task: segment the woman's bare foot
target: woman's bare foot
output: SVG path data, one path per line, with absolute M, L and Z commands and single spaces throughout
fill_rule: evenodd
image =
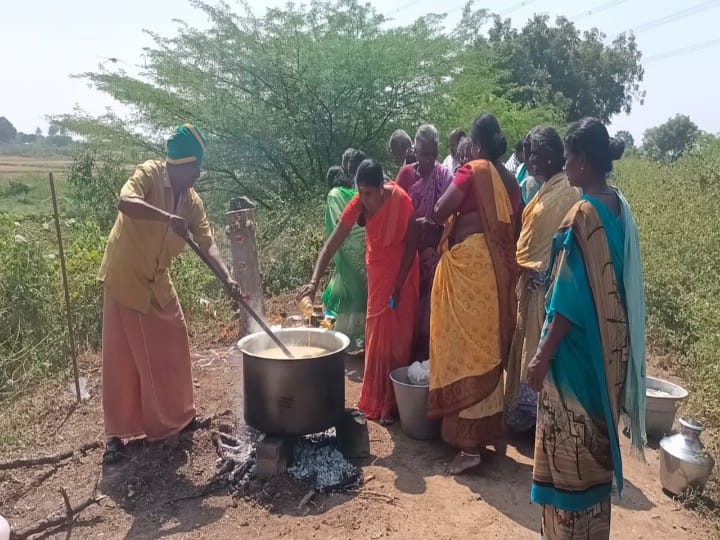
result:
M 479 452 L 470 452 L 460 451 L 450 464 L 448 470 L 451 475 L 459 475 L 469 470 L 478 466 L 482 463 L 482 458 Z
M 388 426 L 393 424 L 395 420 L 393 415 L 392 414 L 388 414 L 382 416 L 379 421 L 380 425 L 384 426 Z

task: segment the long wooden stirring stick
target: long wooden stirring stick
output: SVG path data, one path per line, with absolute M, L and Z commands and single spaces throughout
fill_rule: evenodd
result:
M 231 296 L 230 286 L 225 276 L 206 255 L 188 233 L 185 238 L 186 242 L 198 256 L 210 269 L 219 281 L 224 285 L 226 290 L 233 300 L 237 301 L 252 317 L 259 325 L 264 332 L 268 335 L 288 358 L 294 358 L 294 356 L 278 337 L 267 325 L 262 319 L 249 305 L 243 298 Z

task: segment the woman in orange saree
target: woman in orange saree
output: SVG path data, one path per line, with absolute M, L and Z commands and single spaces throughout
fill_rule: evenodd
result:
M 503 367 L 507 361 L 515 324 L 516 297 L 515 292 L 515 224 L 519 210 L 520 195 L 518 183 L 499 161 L 506 149 L 506 141 L 494 116 L 484 113 L 472 125 L 472 138 L 477 158 L 459 169 L 452 184 L 437 203 L 435 217 L 437 222 L 447 221 L 441 247 L 442 256 L 435 275 L 431 299 L 430 384 L 428 416 L 442 419 L 442 439 L 460 451 L 449 467 L 450 474 L 459 474 L 482 463 L 480 452 L 485 445 L 496 443 L 503 435 Z
M 353 225 L 358 224 L 366 229 L 366 260 L 368 291 L 365 338 L 365 367 L 362 390 L 358 407 L 370 420 L 379 420 L 382 425 L 391 424 L 397 407 L 389 375 L 392 370 L 409 364 L 413 339 L 414 322 L 417 317 L 419 277 L 417 254 L 418 235 L 412 202 L 404 190 L 393 183 L 384 184 L 382 167 L 374 160 L 364 160 L 356 173 L 357 194 L 350 200 L 341 217 L 340 221 L 320 252 L 310 282 L 299 292 L 299 298 L 307 296 L 314 298 L 318 283 L 332 257 L 348 236 Z

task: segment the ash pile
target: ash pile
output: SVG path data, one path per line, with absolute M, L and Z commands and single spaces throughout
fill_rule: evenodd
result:
M 291 464 L 286 471 L 290 476 L 297 480 L 311 483 L 316 491 L 321 492 L 338 491 L 357 487 L 362 480 L 362 470 L 345 458 L 338 446 L 337 438 L 334 428 L 325 433 L 301 438 L 295 442 L 292 453 Z
M 355 488 L 362 483 L 362 469 L 349 460 L 365 458 L 369 455 L 369 444 L 366 419 L 356 411 L 348 410 L 342 424 L 323 433 L 297 437 L 268 436 L 248 427 L 243 428 L 237 436 L 215 431 L 213 438 L 219 456 L 216 465 L 216 478 L 225 479 L 231 491 L 237 493 L 246 493 L 254 479 L 267 480 L 285 474 L 297 481 L 311 485 L 316 492 L 336 492 Z

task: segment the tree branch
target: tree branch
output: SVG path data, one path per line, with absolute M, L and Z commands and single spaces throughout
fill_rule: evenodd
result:
M 78 454 L 85 454 L 91 450 L 101 448 L 105 445 L 99 441 L 94 441 L 89 443 L 84 444 L 75 450 L 71 449 L 45 456 L 30 458 L 22 458 L 0 462 L 0 470 L 6 470 L 24 467 L 31 467 L 39 465 L 52 464 L 71 458 Z

